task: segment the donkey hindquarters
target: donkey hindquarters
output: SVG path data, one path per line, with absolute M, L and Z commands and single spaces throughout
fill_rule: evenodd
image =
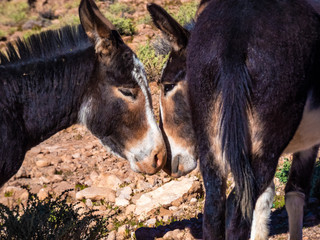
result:
M 310 6 L 303 1 L 290 1 L 272 2 L 264 0 L 254 1 L 212 1 L 199 17 L 187 47 L 187 72 L 191 111 L 199 151 L 200 165 L 206 190 L 206 199 L 204 211 L 203 230 L 204 239 L 248 239 L 249 235 L 253 208 L 257 199 L 271 182 L 280 156 L 292 138 L 300 123 L 306 101 L 320 76 L 316 66 L 318 65 L 318 46 L 320 25 L 318 16 Z M 225 232 L 225 212 L 226 164 L 230 165 L 236 184 L 236 199 L 230 225 Z

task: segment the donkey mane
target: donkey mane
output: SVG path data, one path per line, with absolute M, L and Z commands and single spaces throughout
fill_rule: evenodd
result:
M 66 26 L 60 29 L 54 30 L 50 30 L 36 34 L 30 36 L 29 38 L 21 40 L 20 38 L 14 42 L 6 44 L 6 50 L 3 52 L 0 51 L 0 64 L 4 66 L 4 65 L 17 63 L 22 61 L 27 62 L 34 62 L 38 60 L 47 60 L 51 58 L 73 52 L 73 53 L 88 48 L 91 44 L 88 39 L 81 25 L 76 26 Z

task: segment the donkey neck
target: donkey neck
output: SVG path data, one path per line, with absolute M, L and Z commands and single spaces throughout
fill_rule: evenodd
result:
M 28 61 L 21 61 L 14 63 L 0 66 L 0 90 L 1 96 L 6 96 L 5 100 L 0 100 L 0 109 L 8 112 L 12 112 L 23 127 L 29 138 L 29 148 L 48 138 L 57 132 L 77 122 L 78 112 L 84 95 L 88 88 L 95 63 L 95 56 L 94 49 L 89 42 L 84 48 L 57 55 L 46 59 L 38 58 Z

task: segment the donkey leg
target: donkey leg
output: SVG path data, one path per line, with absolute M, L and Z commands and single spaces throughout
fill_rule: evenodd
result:
M 200 159 L 200 165 L 206 192 L 203 221 L 203 239 L 207 240 L 208 239 L 221 240 L 225 240 L 225 205 L 226 199 L 225 195 L 226 187 L 226 176 L 223 169 L 219 164 L 215 164 L 213 159 L 212 154 L 207 154 L 207 157 Z
M 306 198 L 309 194 L 311 186 L 311 182 L 312 174 L 319 146 L 317 146 L 307 150 L 293 154 L 293 160 L 288 182 L 285 188 L 286 195 L 285 196 L 286 205 L 286 209 L 288 213 L 289 223 L 289 240 L 298 240 L 302 239 L 303 215 L 303 209 L 305 202 Z
M 260 213 L 261 209 L 265 216 L 259 216 L 261 219 L 260 221 L 259 217 L 255 226 L 258 227 L 257 224 L 265 229 L 265 230 L 261 237 L 266 235 L 267 227 L 263 226 L 263 222 L 266 222 L 266 216 L 270 210 L 271 199 L 273 194 L 271 189 L 272 185 L 273 178 L 275 173 L 278 161 L 278 155 L 266 153 L 268 154 L 262 154 L 253 158 L 252 164 L 252 168 L 254 172 L 257 185 L 253 201 L 255 206 Z M 240 206 L 235 206 L 231 215 L 230 223 L 226 230 L 227 232 L 227 239 L 248 239 L 250 234 L 251 224 L 250 219 L 244 219 L 241 213 Z M 255 239 L 259 239 L 257 233 L 252 233 L 255 234 Z M 254 216 L 258 216 L 258 213 L 257 211 Z M 260 200 L 258 201 L 259 196 L 262 195 Z M 262 225 L 258 224 L 261 223 Z
M 256 203 L 253 215 L 253 220 L 251 228 L 251 234 L 250 239 L 253 240 L 261 240 L 268 239 L 269 234 L 269 230 L 268 226 L 271 209 L 273 201 L 275 194 L 275 186 L 273 180 L 270 185 L 268 187 L 264 192 L 258 199 Z

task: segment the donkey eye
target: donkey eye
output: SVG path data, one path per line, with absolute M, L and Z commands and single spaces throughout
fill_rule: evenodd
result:
M 130 98 L 135 99 L 136 98 L 135 94 L 131 91 L 133 90 L 127 89 L 121 88 L 123 89 L 118 89 L 123 95 L 127 97 L 132 97 Z
M 164 93 L 165 95 L 175 87 L 175 84 L 165 84 L 164 87 Z

